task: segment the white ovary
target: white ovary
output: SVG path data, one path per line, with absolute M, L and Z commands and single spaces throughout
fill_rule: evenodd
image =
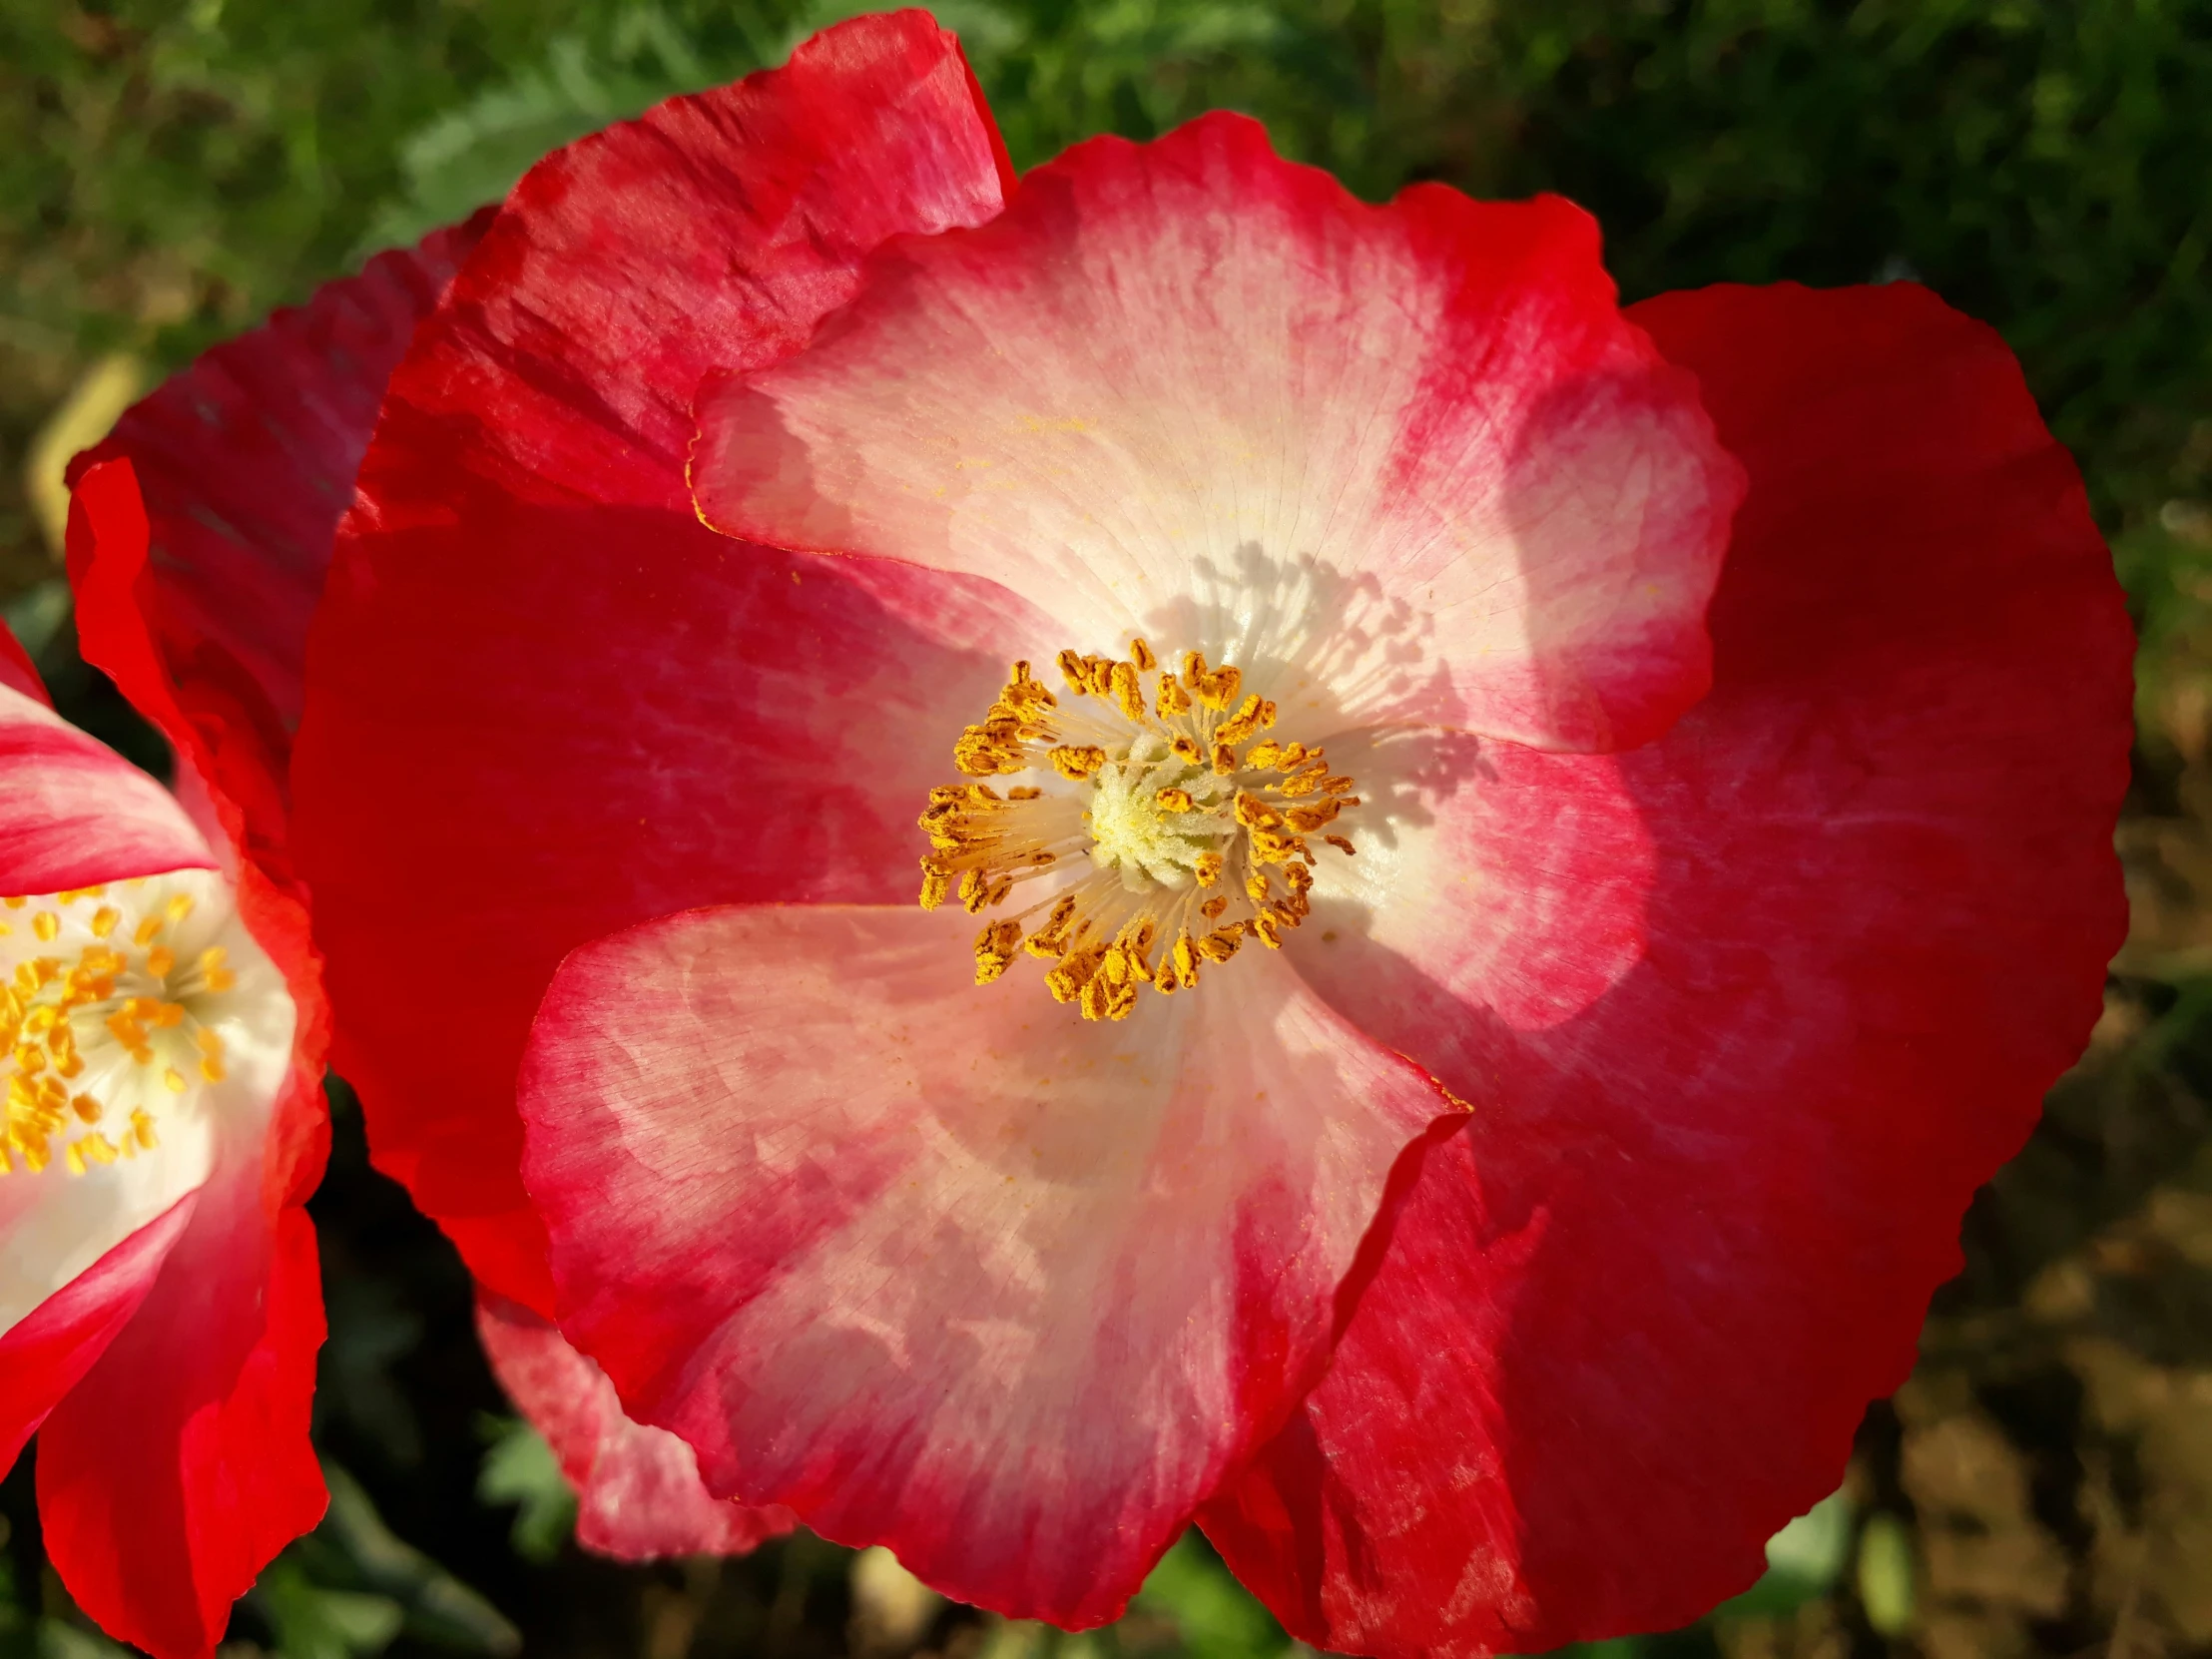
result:
M 1193 884 L 1202 854 L 1219 851 L 1230 834 L 1212 816 L 1234 793 L 1229 781 L 1175 755 L 1164 738 L 1140 734 L 1124 752 L 1109 751 L 1108 761 L 1095 778 L 1088 808 L 1092 862 L 1099 868 L 1119 870 L 1127 891 L 1142 892 L 1154 885 L 1182 890 Z M 1196 812 L 1178 815 L 1163 813 L 1158 803 L 1161 790 L 1181 787 L 1192 798 Z
M 0 907 L 0 1068 L 6 1113 L 0 1151 L 0 1334 L 5 1334 L 114 1247 L 208 1181 L 224 1143 L 253 1144 L 287 1075 L 296 1011 L 281 974 L 240 919 L 230 885 L 214 871 L 186 870 L 64 893 L 9 896 Z

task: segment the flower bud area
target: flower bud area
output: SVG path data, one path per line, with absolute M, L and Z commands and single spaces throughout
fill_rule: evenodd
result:
M 268 1110 L 288 1064 L 294 1009 L 282 978 L 238 917 L 227 882 L 214 872 L 193 870 L 62 892 L 0 898 L 0 1039 L 4 1039 L 5 1129 L 0 1138 L 0 1208 L 10 1245 L 0 1266 L 0 1330 L 13 1324 L 110 1248 L 207 1180 L 225 1114 Z
M 1272 737 L 1278 710 L 1232 666 L 1210 668 L 1201 652 L 1186 652 L 1179 671 L 1162 665 L 1145 640 L 1136 639 L 1126 659 L 1059 653 L 1064 699 L 1033 677 L 1029 662 L 1016 662 L 985 720 L 962 731 L 953 764 L 973 782 L 935 788 L 918 822 L 932 845 L 922 864 L 921 905 L 933 909 L 955 898 L 973 915 L 1003 909 L 974 940 L 977 984 L 998 979 L 1023 951 L 1047 963 L 1045 987 L 1092 1019 L 1125 1019 L 1146 985 L 1162 995 L 1197 988 L 1204 973 L 1228 965 L 1248 938 L 1273 949 L 1308 916 L 1318 847 L 1353 855 L 1354 842 L 1331 827 L 1361 804 L 1351 777 L 1333 775 L 1323 749 Z M 1033 778 L 1001 789 L 981 779 Z

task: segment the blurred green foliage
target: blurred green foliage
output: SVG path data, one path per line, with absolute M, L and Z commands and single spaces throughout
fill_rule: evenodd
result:
M 2059 432 L 2084 459 L 2108 521 L 2151 520 L 2179 479 L 2190 422 L 2212 404 L 2212 288 L 2201 278 L 2212 226 L 2212 32 L 2204 0 L 949 0 L 941 14 L 962 32 L 1020 165 L 1102 129 L 1146 137 L 1209 106 L 1243 107 L 1266 118 L 1283 147 L 1378 197 L 1414 178 L 1442 178 L 1487 195 L 1560 189 L 1598 213 L 1628 294 L 1723 279 L 1843 282 L 1911 272 L 2007 332 Z M 120 343 L 173 361 L 342 269 L 363 250 L 494 197 L 541 149 L 654 101 L 777 59 L 802 35 L 860 6 L 792 0 L 0 0 L 0 347 L 75 358 Z

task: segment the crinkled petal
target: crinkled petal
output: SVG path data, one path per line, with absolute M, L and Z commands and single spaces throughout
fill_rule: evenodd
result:
M 168 1254 L 193 1214 L 197 1194 L 189 1193 L 129 1235 L 0 1337 L 0 1470 L 6 1470 L 57 1402 L 78 1382 L 140 1306 Z
M 1555 749 L 1611 749 L 1646 742 L 1705 690 L 1709 654 L 1702 622 L 1741 485 L 1683 375 L 1620 315 L 1589 217 L 1559 199 L 1480 205 L 1442 187 L 1415 187 L 1384 208 L 1362 205 L 1325 174 L 1278 160 L 1254 121 L 1209 115 L 1150 146 L 1100 138 L 1031 173 L 1005 214 L 981 229 L 889 244 L 870 261 L 865 286 L 802 354 L 709 388 L 693 475 L 704 517 L 733 534 L 782 546 L 884 556 L 997 581 L 1054 616 L 1079 650 L 1114 650 L 1129 633 L 1240 656 L 1303 731 L 1390 719 L 1465 727 Z M 1302 579 L 1325 597 L 1293 615 L 1272 614 Z
M 1301 1637 L 1328 1649 L 1381 1655 L 1513 1653 L 1683 1622 L 1754 1578 L 1763 1539 L 1834 1486 L 1865 1405 L 1907 1376 L 1930 1292 L 1958 1266 L 1957 1223 L 1970 1194 L 2030 1130 L 2042 1091 L 2081 1050 L 2126 916 L 2110 834 L 2128 771 L 2131 630 L 2071 461 L 2046 432 L 2002 342 L 1913 285 L 1833 291 L 1722 288 L 1672 295 L 1631 312 L 1687 368 L 1752 482 L 1712 617 L 1717 663 L 1712 695 L 1653 747 L 1605 760 L 1513 756 L 1438 793 L 1439 840 L 1517 828 L 1491 797 L 1555 792 L 1557 824 L 1463 855 L 1482 880 L 1436 886 L 1422 926 L 1392 921 L 1387 945 L 1341 923 L 1337 949 L 1294 948 L 1306 979 L 1372 1035 L 1426 1065 L 1473 1107 L 1466 1132 L 1432 1149 L 1326 1379 L 1281 1436 L 1201 1517 L 1233 1566 Z M 1485 893 L 1515 916 L 1533 893 L 1601 884 L 1620 817 L 1581 806 L 1626 797 L 1640 816 L 1649 871 L 1634 962 L 1567 1018 L 1528 1018 L 1499 987 L 1541 982 L 1547 958 L 1593 948 L 1559 921 L 1486 942 Z M 1588 913 L 1616 928 L 1622 907 L 1600 900 Z
M 565 1342 L 556 1327 L 520 1305 L 488 1292 L 478 1293 L 476 1327 L 496 1376 L 512 1400 L 547 1439 L 578 1496 L 577 1540 L 586 1547 L 625 1561 L 704 1553 L 741 1554 L 793 1529 L 798 1520 L 780 1507 L 753 1508 L 714 1497 L 705 1489 L 693 1450 L 675 1434 L 630 1421 L 605 1374 Z
M 36 1481 L 46 1548 L 73 1597 L 108 1633 L 161 1659 L 207 1659 L 224 1635 L 232 1604 L 286 1542 L 316 1523 L 326 1495 L 308 1436 L 315 1354 L 324 1332 L 312 1224 L 297 1205 L 277 1205 L 272 1192 L 262 1123 L 241 1124 L 146 1301 L 92 1370 L 49 1416 L 40 1436 Z
M 1006 180 L 995 135 L 953 39 L 918 11 L 852 21 L 803 46 L 788 68 L 661 108 L 559 152 L 526 177 L 395 376 L 310 650 L 308 707 L 298 742 L 296 831 L 345 1028 L 338 1068 L 360 1089 L 375 1157 L 448 1232 L 485 1285 L 550 1314 L 541 1232 L 520 1190 L 513 1076 L 533 1009 L 565 951 L 610 929 L 690 904 L 760 897 L 891 900 L 916 882 L 913 819 L 960 726 L 987 706 L 1004 672 L 996 629 L 1013 602 L 983 585 L 739 549 L 697 524 L 683 475 L 694 389 L 708 367 L 758 362 L 803 342 L 820 312 L 849 296 L 860 257 L 886 234 L 975 221 L 996 212 Z M 441 963 L 466 974 L 467 1021 L 418 989 Z
M 71 563 L 87 660 L 109 670 L 188 761 L 240 806 L 265 866 L 280 866 L 289 736 L 298 721 L 308 620 L 322 590 L 337 521 L 352 497 L 354 478 L 392 368 L 490 218 L 489 210 L 468 224 L 437 231 L 413 249 L 378 254 L 358 275 L 323 284 L 303 306 L 278 310 L 264 325 L 214 347 L 124 414 L 108 438 L 70 463 L 72 485 L 101 462 L 124 457 L 133 464 L 151 524 L 151 555 L 85 541 Z M 90 560 L 119 557 L 129 568 L 87 581 Z M 161 667 L 166 687 L 143 684 L 148 666 Z
M 1148 994 L 1127 1021 L 1086 1023 L 1027 978 L 976 987 L 962 921 L 916 910 L 803 905 L 699 910 L 635 928 L 575 952 L 548 993 L 522 1073 L 529 1185 L 551 1232 L 564 1332 L 609 1373 L 631 1413 L 684 1435 L 713 1489 L 789 1506 L 821 1533 L 852 1544 L 886 1543 L 915 1574 L 961 1600 L 1078 1627 L 1113 1617 L 1207 1492 L 1278 1424 L 1327 1361 L 1336 1300 L 1398 1152 L 1450 1107 L 1428 1078 L 1328 1013 L 1276 956 L 1258 949 L 1173 1000 Z
M 316 1521 L 324 1493 L 306 1433 L 322 1318 L 312 1228 L 301 1206 L 320 1176 L 328 1129 L 320 1091 L 327 1022 L 302 905 L 263 871 L 222 764 L 203 767 L 207 752 L 153 639 L 150 610 L 131 597 L 147 566 L 149 524 L 128 458 L 87 467 L 74 489 L 70 537 L 80 608 L 103 617 L 110 673 L 180 751 L 179 787 L 188 812 L 217 848 L 173 863 L 222 864 L 248 928 L 285 981 L 288 1031 L 271 1036 L 271 1063 L 250 1077 L 242 1066 L 223 1084 L 209 1174 L 187 1225 L 137 1312 L 41 1429 L 38 1487 L 48 1554 L 78 1602 L 109 1632 L 164 1659 L 201 1659 L 222 1638 L 231 1605 L 283 1544 Z M 149 780 L 141 780 L 189 834 L 187 813 Z M 49 889 L 139 872 L 112 870 L 44 883 Z M 141 777 L 111 755 L 112 769 Z

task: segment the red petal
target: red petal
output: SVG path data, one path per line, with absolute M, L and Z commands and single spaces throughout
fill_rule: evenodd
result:
M 549 1314 L 542 1236 L 520 1189 L 512 1081 L 532 1010 L 565 951 L 611 928 L 686 905 L 744 896 L 903 898 L 915 877 L 912 818 L 948 742 L 994 695 L 1005 665 L 970 648 L 1004 604 L 915 577 L 870 591 L 837 563 L 749 553 L 697 524 L 683 475 L 693 389 L 708 367 L 761 361 L 804 340 L 819 313 L 849 295 L 860 256 L 887 234 L 977 220 L 997 211 L 1003 182 L 993 133 L 953 38 L 916 11 L 843 24 L 800 49 L 789 68 L 673 104 L 557 153 L 528 175 L 396 376 L 316 632 L 297 765 L 297 833 L 346 1026 L 339 1067 L 360 1089 L 376 1158 L 449 1233 L 487 1286 Z M 465 964 L 469 1018 L 460 1024 L 418 991 L 427 964 Z
M 1325 174 L 1278 160 L 1256 122 L 1215 114 L 1148 146 L 1101 138 L 1030 174 L 1005 214 L 980 229 L 890 244 L 870 262 L 865 287 L 804 353 L 708 391 L 694 475 L 703 516 L 734 534 L 782 546 L 889 557 L 1000 582 L 1061 622 L 1057 645 L 1114 649 L 1133 632 L 1216 651 L 1233 649 L 1218 617 L 1246 618 L 1304 580 L 1342 593 L 1274 626 L 1279 650 L 1322 680 L 1312 720 L 1290 684 L 1279 690 L 1287 726 L 1317 735 L 1371 723 L 1453 725 L 1556 749 L 1614 749 L 1652 738 L 1705 690 L 1709 654 L 1702 622 L 1741 485 L 1683 375 L 1620 317 L 1590 219 L 1561 200 L 1479 205 L 1443 187 L 1416 187 L 1382 209 L 1362 205 Z M 1375 624 L 1324 649 L 1309 642 L 1370 600 Z
M 32 661 L 10 628 L 0 621 L 0 684 L 51 708 L 51 700 Z
M 476 1324 L 487 1355 L 510 1399 L 548 1440 L 578 1497 L 577 1538 L 585 1547 L 626 1561 L 702 1553 L 742 1554 L 798 1524 L 789 1509 L 752 1508 L 713 1497 L 701 1481 L 696 1455 L 677 1435 L 630 1421 L 605 1375 L 564 1341 L 556 1328 L 527 1309 L 492 1293 L 479 1293 Z
M 1359 942 L 1300 958 L 1314 983 L 1376 1036 L 1427 1064 L 1475 1105 L 1468 1132 L 1433 1151 L 1324 1383 L 1254 1468 L 1202 1516 L 1234 1567 L 1305 1640 L 1368 1654 L 1522 1652 L 1685 1621 L 1753 1579 L 1764 1538 L 1835 1485 L 1865 1403 L 1904 1380 L 1931 1290 L 1957 1268 L 1957 1223 L 1970 1194 L 2028 1133 L 2043 1090 L 2080 1052 L 2126 917 L 2110 833 L 2128 771 L 2130 627 L 2071 462 L 2047 434 L 2000 340 L 1917 287 L 1722 289 L 1666 296 L 1631 313 L 1702 380 L 1708 408 L 1753 481 L 1712 617 L 1717 675 L 1711 697 L 1650 749 L 1606 760 L 1516 758 L 1522 779 L 1553 768 L 1563 805 L 1602 785 L 1634 800 L 1653 851 L 1641 961 L 1573 1018 L 1518 1028 L 1479 1005 L 1501 972 L 1454 984 L 1456 954 L 1395 955 Z M 1596 878 L 1609 841 L 1569 815 L 1518 849 L 1532 885 Z M 1536 981 L 1570 929 L 1531 935 L 1516 970 Z
M 850 1544 L 886 1543 L 915 1574 L 962 1601 L 1078 1627 L 1114 1617 L 1206 1493 L 1274 1428 L 1327 1362 L 1337 1296 L 1399 1150 L 1447 1107 L 1428 1079 L 1328 1013 L 1274 954 L 1257 950 L 1174 1001 L 1148 995 L 1127 1021 L 1086 1023 L 1030 982 L 975 986 L 964 922 L 915 910 L 799 905 L 700 910 L 623 932 L 572 954 L 546 996 L 522 1075 L 530 1189 L 550 1227 L 564 1332 L 608 1371 L 631 1413 L 683 1434 L 713 1489 L 789 1506 L 818 1531 Z
M 167 1255 L 193 1213 L 198 1195 L 188 1194 L 109 1251 L 0 1338 L 0 1471 L 10 1467 L 22 1447 L 50 1411 L 96 1362 L 114 1336 L 139 1308 Z
M 181 868 L 212 867 L 218 860 L 168 791 L 100 743 L 64 722 L 43 703 L 10 688 L 0 688 L 0 886 L 10 895 L 49 893 Z
M 298 721 L 308 619 L 321 593 L 335 527 L 347 504 L 390 371 L 490 217 L 488 212 L 466 225 L 434 233 L 415 250 L 380 254 L 359 275 L 323 285 L 303 307 L 280 310 L 262 326 L 212 349 L 124 414 L 107 440 L 70 463 L 73 486 L 102 462 L 125 458 L 135 470 L 152 535 L 88 536 L 72 541 L 70 567 L 84 652 L 162 732 L 207 788 L 237 811 L 232 836 L 281 885 L 291 877 L 284 822 L 290 734 Z
M 258 1146 L 230 1147 L 139 1313 L 44 1424 L 36 1470 L 45 1547 L 76 1601 L 109 1633 L 162 1659 L 205 1659 L 224 1634 L 232 1605 L 282 1545 L 320 1519 L 326 1495 L 307 1433 L 315 1358 L 323 1333 L 313 1226 L 298 1207 L 276 1208 Z

